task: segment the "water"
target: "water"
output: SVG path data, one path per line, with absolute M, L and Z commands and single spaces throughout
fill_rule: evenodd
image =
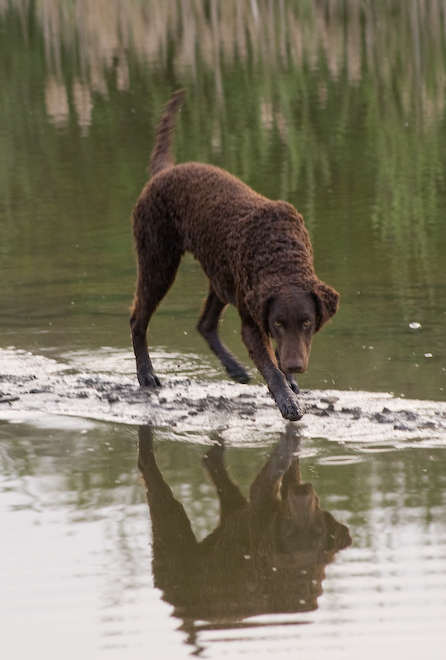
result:
M 445 210 L 445 11 L 441 2 L 358 3 L 229 2 L 100 2 L 89 0 L 63 3 L 0 1 L 0 153 L 0 479 L 2 652 L 9 657 L 143 658 L 149 650 L 179 658 L 194 654 L 214 658 L 232 655 L 327 658 L 443 656 L 446 606 L 446 523 L 445 504 L 446 382 L 444 252 L 446 248 Z M 138 464 L 138 439 L 151 423 L 157 466 L 176 499 L 182 503 L 199 542 L 219 525 L 218 497 L 201 460 L 214 442 L 225 442 L 224 460 L 244 495 L 276 447 L 290 433 L 246 355 L 235 310 L 226 312 L 221 334 L 254 375 L 247 387 L 231 383 L 194 329 L 207 285 L 198 263 L 185 257 L 176 282 L 152 321 L 150 336 L 155 365 L 165 387 L 159 394 L 146 394 L 137 387 L 127 325 L 135 277 L 130 222 L 131 209 L 145 181 L 154 127 L 165 100 L 179 86 L 187 89 L 187 100 L 179 116 L 175 145 L 177 161 L 199 160 L 223 166 L 268 197 L 288 199 L 303 213 L 314 246 L 316 273 L 341 293 L 341 310 L 314 340 L 309 370 L 300 380 L 306 412 L 297 429 L 302 482 L 312 482 L 323 509 L 348 528 L 353 543 L 319 563 L 300 566 L 285 581 L 275 562 L 267 564 L 276 596 L 275 607 L 245 569 L 233 580 L 224 565 L 201 565 L 201 573 L 174 567 L 167 582 L 152 554 L 159 528 L 149 510 Z M 189 605 L 180 603 L 185 583 Z M 312 579 L 315 598 L 306 597 Z M 238 536 L 227 548 L 236 553 Z

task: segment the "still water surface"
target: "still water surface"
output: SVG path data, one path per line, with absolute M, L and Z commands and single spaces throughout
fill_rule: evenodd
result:
M 445 172 L 445 10 L 442 2 L 247 2 L 77 0 L 73 2 L 0 0 L 0 465 L 2 653 L 8 658 L 146 658 L 148 653 L 173 657 L 271 656 L 317 658 L 444 657 L 446 607 L 446 387 Z M 228 344 L 254 373 L 252 385 L 232 385 L 193 329 L 207 285 L 198 264 L 186 257 L 174 286 L 153 320 L 150 335 L 156 367 L 166 387 L 158 397 L 138 391 L 127 325 L 135 278 L 130 222 L 131 209 L 144 183 L 155 123 L 170 92 L 184 86 L 188 97 L 178 119 L 175 148 L 178 161 L 200 160 L 223 166 L 268 197 L 288 199 L 303 213 L 314 245 L 316 273 L 341 293 L 341 310 L 314 341 L 309 370 L 300 380 L 308 413 L 296 428 L 302 483 L 312 482 L 322 508 L 347 529 L 352 541 L 318 553 L 300 553 L 286 566 L 266 552 L 260 558 L 252 546 L 239 571 L 242 524 L 228 542 L 226 563 L 211 562 L 182 544 L 178 531 L 187 518 L 199 543 L 218 527 L 220 503 L 202 459 L 216 441 L 226 442 L 224 461 L 243 495 L 290 432 L 272 404 L 241 343 L 236 312 L 228 310 L 221 330 Z M 162 521 L 179 514 L 182 523 L 161 526 L 149 498 L 183 504 L 185 512 L 163 510 Z M 143 475 L 138 467 L 138 445 L 152 471 Z M 161 538 L 168 538 L 164 563 L 155 556 Z

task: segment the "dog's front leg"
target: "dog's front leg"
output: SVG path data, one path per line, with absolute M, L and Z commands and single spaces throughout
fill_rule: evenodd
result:
M 250 378 L 246 370 L 224 344 L 218 334 L 218 327 L 220 319 L 227 304 L 219 299 L 210 283 L 209 293 L 204 306 L 197 328 L 213 351 L 219 358 L 229 375 L 238 382 L 243 383 L 249 382 Z
M 291 421 L 297 421 L 303 416 L 296 394 L 292 391 L 284 374 L 278 367 L 270 340 L 259 328 L 253 321 L 242 320 L 242 338 L 248 349 L 251 358 L 264 378 L 269 389 L 283 417 Z

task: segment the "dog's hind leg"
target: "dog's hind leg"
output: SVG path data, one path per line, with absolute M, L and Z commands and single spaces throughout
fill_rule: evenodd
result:
M 250 376 L 246 370 L 220 339 L 218 332 L 218 325 L 223 312 L 227 305 L 221 301 L 213 289 L 211 284 L 197 328 L 208 344 L 211 349 L 221 361 L 227 372 L 235 381 L 242 383 L 246 383 L 250 380 Z
M 154 312 L 174 281 L 182 254 L 181 250 L 174 250 L 171 246 L 168 254 L 158 255 L 156 261 L 148 258 L 144 252 L 145 260 L 140 259 L 138 266 L 138 276 L 135 295 L 130 317 L 131 334 L 136 361 L 137 374 L 140 385 L 153 388 L 160 387 L 161 383 L 154 371 L 148 350 L 147 339 L 147 331 L 149 322 Z
M 162 386 L 154 371 L 152 363 L 149 355 L 146 335 L 149 321 L 157 306 L 149 303 L 137 295 L 133 304 L 130 321 L 132 340 L 136 361 L 137 375 L 140 385 L 153 388 Z

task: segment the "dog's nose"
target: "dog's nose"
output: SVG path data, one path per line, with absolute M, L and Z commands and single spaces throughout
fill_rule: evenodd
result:
M 285 373 L 303 373 L 306 369 L 306 365 L 302 359 L 296 358 L 292 358 L 294 359 L 287 360 L 284 366 Z

